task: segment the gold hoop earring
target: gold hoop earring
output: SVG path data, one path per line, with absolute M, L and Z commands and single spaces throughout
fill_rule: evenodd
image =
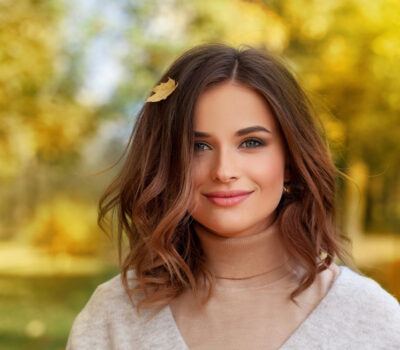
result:
M 283 193 L 285 194 L 289 194 L 290 192 L 290 188 L 286 185 L 284 185 L 283 188 Z

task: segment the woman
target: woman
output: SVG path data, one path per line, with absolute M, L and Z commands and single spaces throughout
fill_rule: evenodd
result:
M 335 169 L 327 148 L 320 136 L 311 104 L 289 70 L 270 53 L 252 48 L 238 49 L 222 44 L 208 44 L 192 48 L 176 60 L 166 72 L 138 115 L 128 148 L 127 159 L 121 171 L 100 200 L 100 224 L 109 210 L 116 209 L 118 213 L 120 253 L 123 232 L 129 240 L 129 252 L 121 265 L 121 274 L 99 286 L 74 322 L 66 349 L 377 349 L 400 349 L 400 310 L 398 302 L 376 282 L 360 274 L 347 250 L 348 238 L 338 232 L 335 223 Z M 346 264 L 341 266 L 334 264 L 335 256 Z

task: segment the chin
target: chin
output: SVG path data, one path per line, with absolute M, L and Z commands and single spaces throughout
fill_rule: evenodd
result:
M 193 217 L 195 221 L 206 229 L 221 236 L 230 237 L 240 235 L 246 231 L 250 234 L 255 233 L 252 231 L 257 231 L 262 230 L 267 227 L 275 215 L 274 210 L 259 213 L 259 215 L 255 215 L 255 210 L 252 211 L 246 210 L 241 213 L 239 212 L 221 212 L 217 213 L 213 212 L 194 213 Z
M 246 222 L 238 218 L 235 220 L 226 220 L 228 219 L 220 220 L 212 220 L 209 219 L 205 221 L 199 220 L 194 219 L 206 229 L 218 235 L 228 237 L 235 236 L 247 230 L 257 223 L 255 222 Z

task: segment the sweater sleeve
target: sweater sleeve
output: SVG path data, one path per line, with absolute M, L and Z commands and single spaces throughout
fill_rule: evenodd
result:
M 375 349 L 400 349 L 400 306 L 398 301 L 392 295 L 382 288 L 380 284 L 369 278 L 367 280 L 371 287 L 369 288 L 365 288 L 363 297 L 359 297 L 365 301 L 359 309 L 365 316 L 360 318 L 360 327 L 363 331 L 368 333 L 371 338 L 371 342 L 376 342 Z M 369 324 L 369 327 L 363 326 Z
M 66 350 L 131 350 L 144 349 L 187 350 L 174 323 L 172 315 L 168 312 L 168 308 L 164 308 L 158 315 L 152 318 L 152 310 L 142 310 L 139 315 L 126 292 L 121 282 L 121 276 L 117 275 L 110 280 L 105 282 L 97 287 L 84 307 L 74 320 L 67 342 Z M 135 282 L 130 282 L 131 288 Z
M 66 350 L 75 350 L 96 349 L 100 350 L 105 349 L 111 349 L 110 337 L 108 337 L 107 316 L 107 291 L 103 285 L 97 287 L 82 311 L 78 314 L 73 323 L 66 346 Z
M 349 268 L 342 266 L 342 271 L 328 294 L 288 341 L 284 345 L 280 350 L 315 349 L 333 350 L 342 349 L 385 350 L 400 350 L 400 306 L 397 300 L 376 281 L 368 277 L 360 275 Z
M 341 311 L 341 317 L 337 319 L 341 323 L 336 323 L 337 326 L 341 325 L 339 329 L 341 334 L 347 334 L 343 339 L 342 349 L 351 343 L 354 349 L 359 349 L 390 350 L 400 349 L 400 306 L 397 300 L 389 293 L 376 281 L 371 278 L 360 275 L 348 269 L 343 283 L 343 287 L 340 292 L 341 297 L 337 299 L 337 309 Z

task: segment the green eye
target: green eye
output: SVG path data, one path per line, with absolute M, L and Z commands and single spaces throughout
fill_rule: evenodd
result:
M 255 148 L 263 146 L 266 144 L 264 141 L 258 139 L 252 138 L 251 138 L 244 141 L 243 141 L 241 145 L 246 145 L 241 147 L 243 148 Z M 199 152 L 204 151 L 210 149 L 210 148 L 206 143 L 202 142 L 195 142 L 194 144 L 194 148 L 195 152 Z
M 194 146 L 194 150 L 197 151 L 201 151 L 206 150 L 202 147 L 204 146 L 207 147 L 209 146 L 202 142 L 195 142 Z
M 247 139 L 241 144 L 246 144 L 250 146 L 246 146 L 243 148 L 254 148 L 259 147 L 264 145 L 266 144 L 262 141 L 257 139 Z

